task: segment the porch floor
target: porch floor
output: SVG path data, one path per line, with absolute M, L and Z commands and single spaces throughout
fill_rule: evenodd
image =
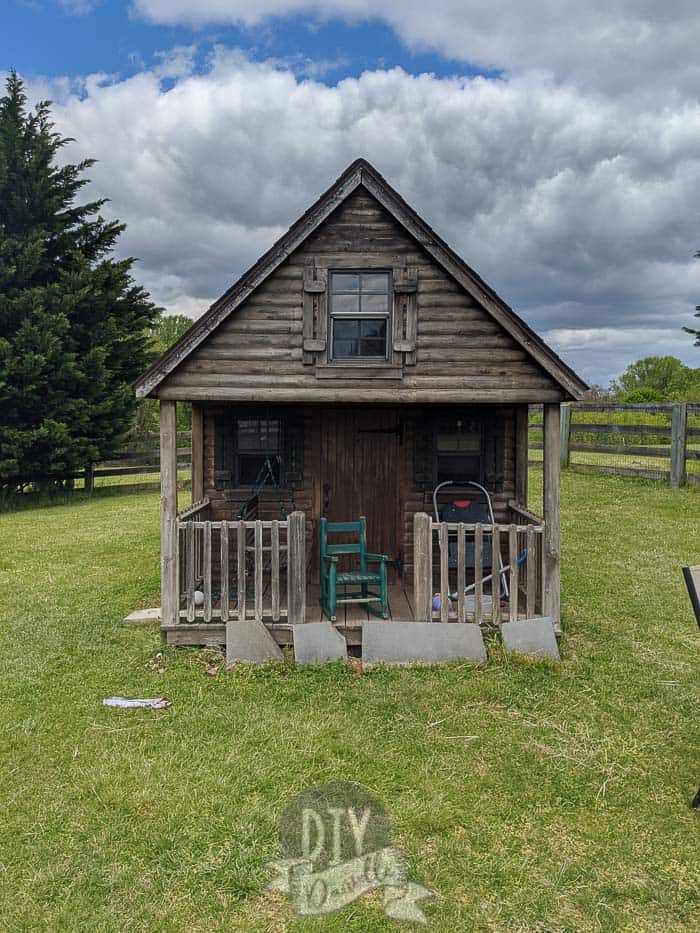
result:
M 407 587 L 400 584 L 388 586 L 388 597 L 389 619 L 393 621 L 414 621 L 414 615 L 411 601 L 412 593 Z M 354 604 L 337 606 L 337 616 L 336 627 L 341 628 L 353 628 L 366 621 L 380 618 L 369 613 L 365 606 Z M 306 597 L 306 622 L 319 622 L 326 618 L 321 609 L 320 602 L 320 586 L 308 585 Z M 342 592 L 338 594 L 342 597 Z

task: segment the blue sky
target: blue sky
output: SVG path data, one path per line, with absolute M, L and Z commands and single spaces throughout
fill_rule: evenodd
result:
M 649 353 L 673 355 L 699 366 L 699 353 L 683 330 L 700 300 L 700 202 L 699 6 L 695 0 L 675 0 L 671 6 L 628 0 L 527 0 L 307 0 L 4 0 L 0 12 L 0 71 L 19 70 L 32 99 L 50 97 L 58 131 L 77 140 L 62 151 L 72 161 L 94 156 L 90 195 L 110 198 L 106 213 L 127 223 L 119 253 L 137 257 L 136 277 L 168 311 L 196 317 L 292 223 L 354 158 L 366 157 L 489 283 L 589 381 L 605 384 L 634 360 Z
M 416 74 L 428 72 L 441 76 L 484 73 L 490 72 L 427 50 L 422 52 L 408 49 L 385 23 L 378 21 L 349 24 L 337 19 L 327 22 L 310 22 L 307 17 L 296 15 L 253 27 L 214 24 L 199 28 L 188 25 L 170 25 L 148 22 L 132 13 L 129 4 L 118 0 L 96 0 L 83 10 L 82 4 L 52 0 L 4 0 L 5 7 L 1 15 L 0 59 L 5 69 L 13 67 L 23 74 L 57 77 L 103 72 L 127 77 L 158 63 L 158 54 L 177 46 L 197 45 L 196 62 L 199 71 L 206 67 L 207 58 L 215 44 L 245 49 L 254 60 L 288 60 L 292 66 L 301 67 L 304 62 L 321 64 L 313 73 L 329 85 L 349 75 L 356 76 L 368 69 L 399 67 Z

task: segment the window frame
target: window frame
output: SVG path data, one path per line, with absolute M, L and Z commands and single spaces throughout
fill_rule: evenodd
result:
M 478 432 L 480 441 L 478 454 L 474 452 L 463 452 L 463 456 L 478 457 L 479 462 L 478 469 L 478 475 L 475 481 L 483 485 L 485 480 L 486 460 L 486 451 L 485 447 L 486 435 L 484 422 L 483 418 L 472 418 L 463 419 L 478 425 Z M 447 419 L 442 420 L 438 417 L 433 425 L 432 462 L 433 489 L 439 482 L 439 456 L 456 457 L 460 456 L 460 452 L 439 451 L 438 446 L 438 435 L 446 432 L 440 429 Z M 455 422 L 460 419 L 458 415 L 448 420 Z
M 234 427 L 233 472 L 234 488 L 249 488 L 254 485 L 256 479 L 243 481 L 241 465 L 243 457 L 266 456 L 271 456 L 271 452 L 263 449 L 257 450 L 241 450 L 239 432 L 239 426 L 242 421 L 256 421 L 259 425 L 262 421 L 266 423 L 277 422 L 277 449 L 274 455 L 282 461 L 285 444 L 284 434 L 285 430 L 284 418 L 280 416 L 262 415 L 252 415 L 242 414 L 233 416 Z
M 394 299 L 393 280 L 393 270 L 385 267 L 377 268 L 335 268 L 328 269 L 328 320 L 327 363 L 338 366 L 373 365 L 382 366 L 392 362 L 393 357 L 392 328 Z M 333 310 L 334 298 L 333 280 L 335 275 L 381 275 L 387 275 L 388 284 L 387 291 L 387 309 L 385 313 L 337 312 Z M 334 346 L 335 324 L 336 320 L 360 321 L 365 320 L 386 320 L 385 351 L 383 355 L 363 356 L 334 356 Z M 361 306 L 362 287 L 360 279 L 360 287 L 358 291 Z M 371 291 L 367 294 L 385 294 Z M 342 291 L 338 294 L 353 294 Z

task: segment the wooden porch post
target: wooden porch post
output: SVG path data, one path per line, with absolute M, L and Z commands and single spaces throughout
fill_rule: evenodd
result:
M 176 401 L 160 400 L 160 464 L 161 486 L 161 608 L 163 625 L 173 625 L 177 623 L 179 613 L 177 535 L 177 442 Z
M 419 512 L 414 515 L 413 563 L 414 567 L 414 604 L 415 622 L 432 622 L 432 521 L 431 516 L 425 513 Z
M 528 505 L 528 478 L 529 456 L 529 427 L 528 422 L 529 410 L 527 405 L 522 405 L 516 408 L 515 431 L 515 457 L 516 461 L 515 484 L 515 500 L 526 509 Z
M 287 571 L 288 593 L 288 624 L 304 624 L 306 620 L 306 546 L 305 513 L 297 511 L 290 515 L 288 521 L 288 562 Z
M 203 409 L 201 405 L 192 402 L 191 451 L 191 476 L 192 500 L 193 504 L 202 500 L 204 496 L 204 462 Z
M 544 404 L 543 494 L 545 529 L 544 533 L 543 574 L 544 615 L 551 617 L 554 626 L 558 629 L 560 622 L 560 458 L 561 444 L 560 421 L 560 404 Z

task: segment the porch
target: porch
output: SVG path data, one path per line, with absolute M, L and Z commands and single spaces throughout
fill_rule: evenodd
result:
M 318 582 L 310 568 L 306 515 L 297 511 L 284 520 L 211 521 L 209 500 L 204 499 L 178 515 L 176 543 L 177 589 L 176 621 L 162 624 L 162 632 L 168 643 L 181 645 L 224 644 L 227 620 L 254 620 L 264 622 L 280 645 L 291 644 L 291 625 L 323 620 Z M 509 503 L 509 523 L 468 525 L 437 522 L 423 512 L 414 517 L 414 562 L 412 574 L 388 587 L 389 621 L 467 622 L 497 627 L 500 623 L 518 618 L 536 618 L 546 614 L 545 582 L 547 575 L 544 546 L 545 522 L 515 502 Z M 362 644 L 362 624 L 373 618 L 362 603 L 339 605 L 336 627 L 351 646 Z

